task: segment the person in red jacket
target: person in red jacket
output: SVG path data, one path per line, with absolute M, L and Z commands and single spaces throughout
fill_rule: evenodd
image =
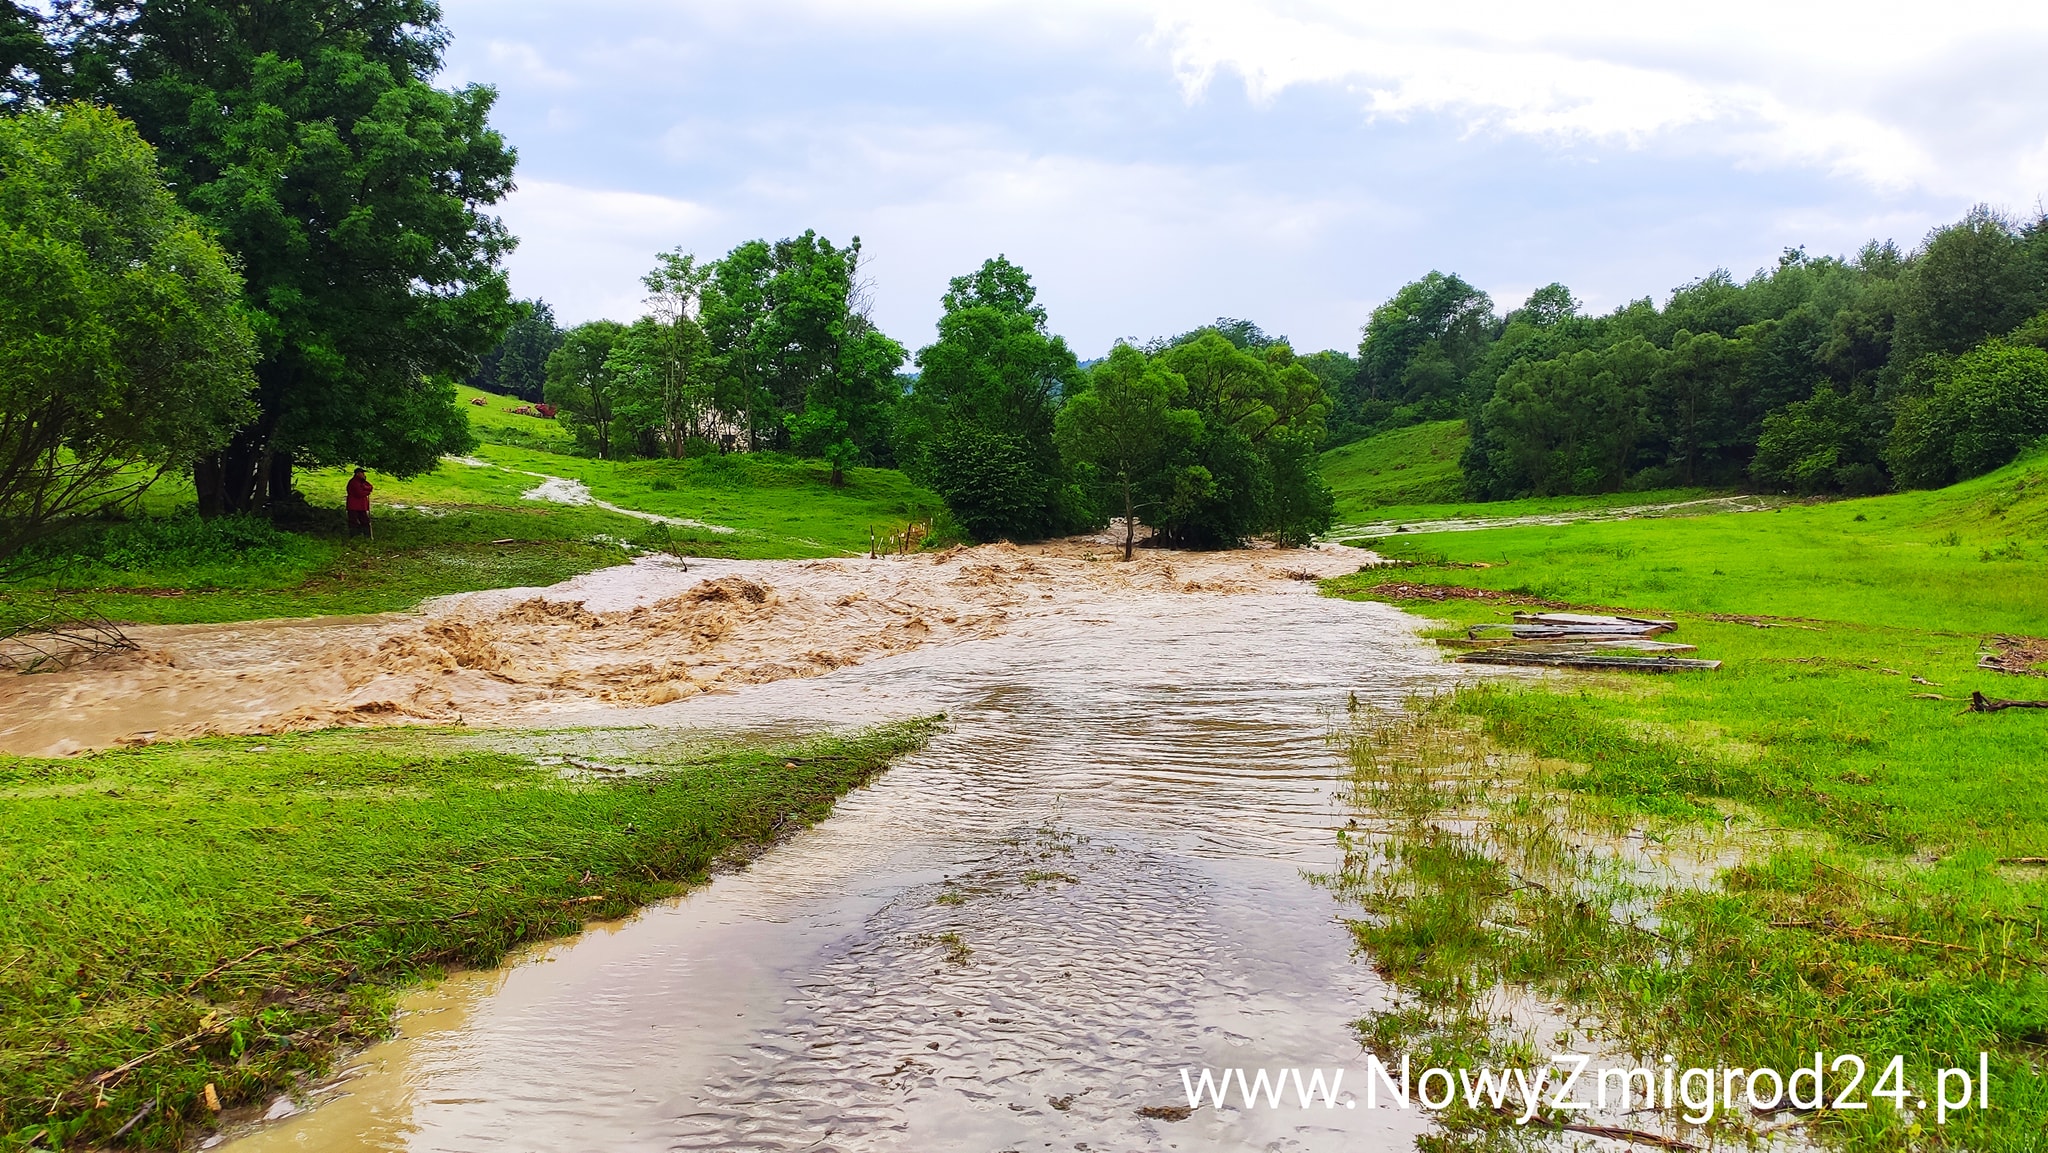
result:
M 358 466 L 346 487 L 346 508 L 350 537 L 361 535 L 373 539 L 370 516 L 370 497 L 373 487 L 366 477 L 364 470 Z

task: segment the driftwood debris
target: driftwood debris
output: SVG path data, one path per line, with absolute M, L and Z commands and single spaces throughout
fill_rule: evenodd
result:
M 2012 675 L 2031 676 L 2048 676 L 2048 671 L 2040 667 L 2048 661 L 2048 640 L 2033 637 L 1998 634 L 1986 638 L 1977 663 L 1978 668 Z
M 2048 709 L 2048 700 L 2010 700 L 1990 698 L 1980 691 L 1972 691 L 1969 712 L 1982 713 L 1996 712 L 2014 708 L 2033 709 Z
M 1592 652 L 1544 651 L 1529 649 L 1488 649 L 1468 653 L 1458 658 L 1460 663 L 1557 667 L 1653 672 L 1692 671 L 1711 671 L 1721 667 L 1721 661 L 1661 656 L 1633 656 Z
M 60 671 L 115 653 L 136 651 L 139 647 L 119 626 L 96 609 L 68 604 L 52 608 L 40 617 L 0 635 L 0 669 L 10 669 L 23 674 Z
M 1674 654 L 1697 651 L 1694 645 L 1641 638 L 1577 637 L 1558 641 L 1534 643 L 1509 637 L 1491 638 L 1439 638 L 1436 643 L 1441 647 L 1473 650 L 1486 649 L 1535 649 L 1541 651 L 1590 651 L 1657 654 Z
M 1456 659 L 1462 663 L 1652 672 L 1701 671 L 1719 669 L 1721 662 L 1675 656 L 1695 651 L 1695 646 L 1649 639 L 1675 630 L 1675 621 L 1653 618 L 1554 612 L 1515 612 L 1512 623 L 1472 625 L 1465 640 L 1447 643 L 1472 649 Z M 1505 629 L 1507 636 L 1486 635 Z

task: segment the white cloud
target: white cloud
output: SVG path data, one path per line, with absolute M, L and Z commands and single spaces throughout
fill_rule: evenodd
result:
M 1710 9 L 1479 0 L 1454 6 L 1291 0 L 589 0 L 573 20 L 541 0 L 446 0 L 456 38 L 448 80 L 487 80 L 503 90 L 495 119 L 521 151 L 522 188 L 504 208 L 523 245 L 511 261 L 517 293 L 546 296 L 566 321 L 640 312 L 638 279 L 657 250 L 679 244 L 710 257 L 743 240 L 817 229 L 836 240 L 863 237 L 884 327 L 913 346 L 927 339 L 945 281 L 1000 250 L 1033 271 L 1059 328 L 1090 354 L 1117 336 L 1170 333 L 1222 313 L 1248 316 L 1311 347 L 1350 345 L 1372 304 L 1432 267 L 1461 273 L 1513 305 L 1534 285 L 1562 279 L 1594 308 L 1654 293 L 1724 265 L 1743 276 L 1791 245 L 1842 253 L 1874 234 L 1909 243 L 1981 198 L 2024 212 L 2048 189 L 2047 5 L 1890 6 L 1729 0 Z
M 538 50 L 529 44 L 502 40 L 492 40 L 487 47 L 487 56 L 495 71 L 501 76 L 509 74 L 518 76 L 521 80 L 544 88 L 562 90 L 576 87 L 577 81 L 575 75 L 567 71 L 550 66 Z
M 1814 166 L 1881 186 L 1973 195 L 2023 192 L 2039 166 L 2013 164 L 2040 147 L 2037 112 L 2048 90 L 2043 71 L 2027 67 L 2048 47 L 2048 4 L 1828 5 L 1736 0 L 1708 8 L 1605 3 L 1358 4 L 1310 0 L 1183 0 L 1154 6 L 1156 42 L 1166 50 L 1189 98 L 1198 98 L 1226 70 L 1240 77 L 1252 99 L 1267 102 L 1297 84 L 1339 84 L 1355 90 L 1367 115 L 1450 114 L 1472 129 L 1638 147 L 1659 137 L 1684 136 L 1748 164 Z M 1935 111 L 1960 99 L 1971 104 L 1970 120 L 2011 125 L 2007 138 L 1987 141 Z
M 691 248 L 715 226 L 719 214 L 700 204 L 646 193 L 584 188 L 558 182 L 522 180 L 519 187 L 500 207 L 501 214 L 521 242 L 508 262 L 518 292 L 546 297 L 562 319 L 574 322 L 601 316 L 632 317 L 644 311 L 638 279 L 652 266 L 654 253 L 679 245 Z

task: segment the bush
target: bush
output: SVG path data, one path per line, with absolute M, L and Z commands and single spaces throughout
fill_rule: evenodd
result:
M 1822 385 L 1808 401 L 1791 403 L 1764 418 L 1751 474 L 1761 484 L 1792 490 L 1804 495 L 1826 492 L 1866 494 L 1881 490 L 1885 476 L 1878 464 L 1876 439 L 1870 433 L 1871 418 L 1863 402 Z
M 1898 401 L 1893 429 L 1883 457 L 1902 487 L 1936 487 L 1995 470 L 2014 460 L 2022 450 L 2048 433 L 2048 350 L 1995 340 L 1950 361 L 1931 358 L 1918 368 L 1924 384 Z
M 929 447 L 929 480 L 966 533 L 976 541 L 1044 539 L 1054 528 L 1053 497 L 1047 471 L 1031 457 L 1021 437 L 965 425 L 945 429 Z
M 61 566 L 68 580 L 85 570 L 97 569 L 115 573 L 178 574 L 213 568 L 254 567 L 302 560 L 311 546 L 304 539 L 274 527 L 267 519 L 249 514 L 206 518 L 190 513 L 89 526 L 33 547 L 27 557 L 33 564 Z

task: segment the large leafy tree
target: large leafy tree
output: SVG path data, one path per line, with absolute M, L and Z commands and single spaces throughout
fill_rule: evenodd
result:
M 1129 345 L 1119 344 L 1090 372 L 1081 389 L 1068 399 L 1056 418 L 1056 437 L 1066 460 L 1085 468 L 1109 506 L 1120 510 L 1124 524 L 1124 560 L 1132 559 L 1138 514 L 1168 503 L 1183 470 L 1191 466 L 1191 452 L 1203 429 L 1200 413 L 1186 407 L 1187 383 L 1178 375 Z
M 1931 233 L 1919 255 L 1901 279 L 1893 353 L 1896 362 L 1905 366 L 1928 354 L 1958 354 L 1990 337 L 2004 335 L 2048 302 L 2048 284 L 2042 283 L 2042 272 L 2048 271 L 2029 249 L 2028 238 L 2014 223 L 1980 205 L 1961 221 Z
M 25 101 L 40 92 L 44 76 L 53 70 L 56 59 L 44 34 L 42 17 L 34 11 L 10 0 L 0 0 L 0 109 L 22 107 Z
M 1158 363 L 1187 383 L 1187 406 L 1199 414 L 1201 424 L 1193 449 L 1194 467 L 1180 472 L 1175 493 L 1158 518 L 1158 527 L 1169 540 L 1198 547 L 1229 546 L 1255 534 L 1274 533 L 1290 544 L 1303 544 L 1330 525 L 1335 503 L 1312 458 L 1323 438 L 1330 400 L 1319 377 L 1297 361 L 1288 345 L 1278 342 L 1240 347 L 1220 332 L 1212 331 L 1159 352 Z
M 700 322 L 709 340 L 718 380 L 717 401 L 722 411 L 733 415 L 744 425 L 749 450 L 761 448 L 761 438 L 772 401 L 764 380 L 773 357 L 769 285 L 774 273 L 774 253 L 768 242 L 757 240 L 742 243 L 712 265 L 711 275 L 701 291 Z
M 166 469 L 219 447 L 248 413 L 255 345 L 240 307 L 240 284 L 225 253 L 168 191 L 150 149 L 130 125 L 108 110 L 75 104 L 0 119 L 0 558 L 72 518 L 126 500 Z
M 709 346 L 698 318 L 700 299 L 710 271 L 680 249 L 660 254 L 655 268 L 642 278 L 651 312 L 622 333 L 611 355 L 610 370 L 618 381 L 620 394 L 619 415 L 627 425 L 644 434 L 660 454 L 681 458 L 689 440 L 708 435 L 714 416 L 714 389 L 709 367 Z
M 1627 480 L 1644 432 L 1645 395 L 1669 355 L 1643 337 L 1633 336 L 1605 348 L 1515 364 L 1502 375 L 1491 398 L 1484 407 L 1464 463 L 1468 486 L 1485 499 L 1532 493 L 1543 495 L 1615 491 Z
M 562 423 L 600 460 L 614 457 L 614 433 L 624 398 L 619 374 L 620 360 L 614 355 L 627 332 L 626 326 L 610 320 L 597 320 L 571 328 L 549 360 L 545 400 L 557 408 Z
M 1496 332 L 1491 297 L 1456 275 L 1435 271 L 1402 287 L 1390 300 L 1372 312 L 1358 348 L 1359 371 L 1349 403 L 1354 421 L 1367 425 L 1455 415 L 1461 403 L 1465 378 L 1479 363 Z
M 1076 358 L 1063 339 L 1047 331 L 1047 318 L 1024 271 L 999 255 L 974 272 L 950 281 L 935 342 L 917 352 L 919 376 L 911 394 L 899 406 L 896 430 L 899 454 L 907 468 L 945 497 L 956 517 L 977 537 L 1035 539 L 1069 527 L 1074 518 L 1062 463 L 1054 438 L 1054 422 L 1063 398 L 1080 377 Z
M 514 242 L 487 208 L 510 190 L 515 154 L 487 122 L 496 93 L 480 85 L 447 92 L 432 86 L 448 39 L 434 0 L 260 0 L 237 4 L 68 0 L 56 9 L 66 57 L 66 88 L 121 109 L 157 148 L 182 200 L 205 220 L 242 264 L 248 308 L 260 343 L 256 415 L 223 450 L 204 457 L 195 471 L 203 512 L 243 509 L 288 494 L 291 465 L 365 464 L 400 476 L 427 470 L 442 454 L 471 444 L 451 383 L 470 375 L 513 317 L 500 260 Z
M 2014 460 L 2024 448 L 2048 434 L 2048 350 L 1995 339 L 1955 359 L 1931 358 L 1923 364 L 1927 379 L 1899 399 L 1896 422 L 1884 450 L 1887 461 L 1902 487 L 1934 487 L 1994 470 Z

